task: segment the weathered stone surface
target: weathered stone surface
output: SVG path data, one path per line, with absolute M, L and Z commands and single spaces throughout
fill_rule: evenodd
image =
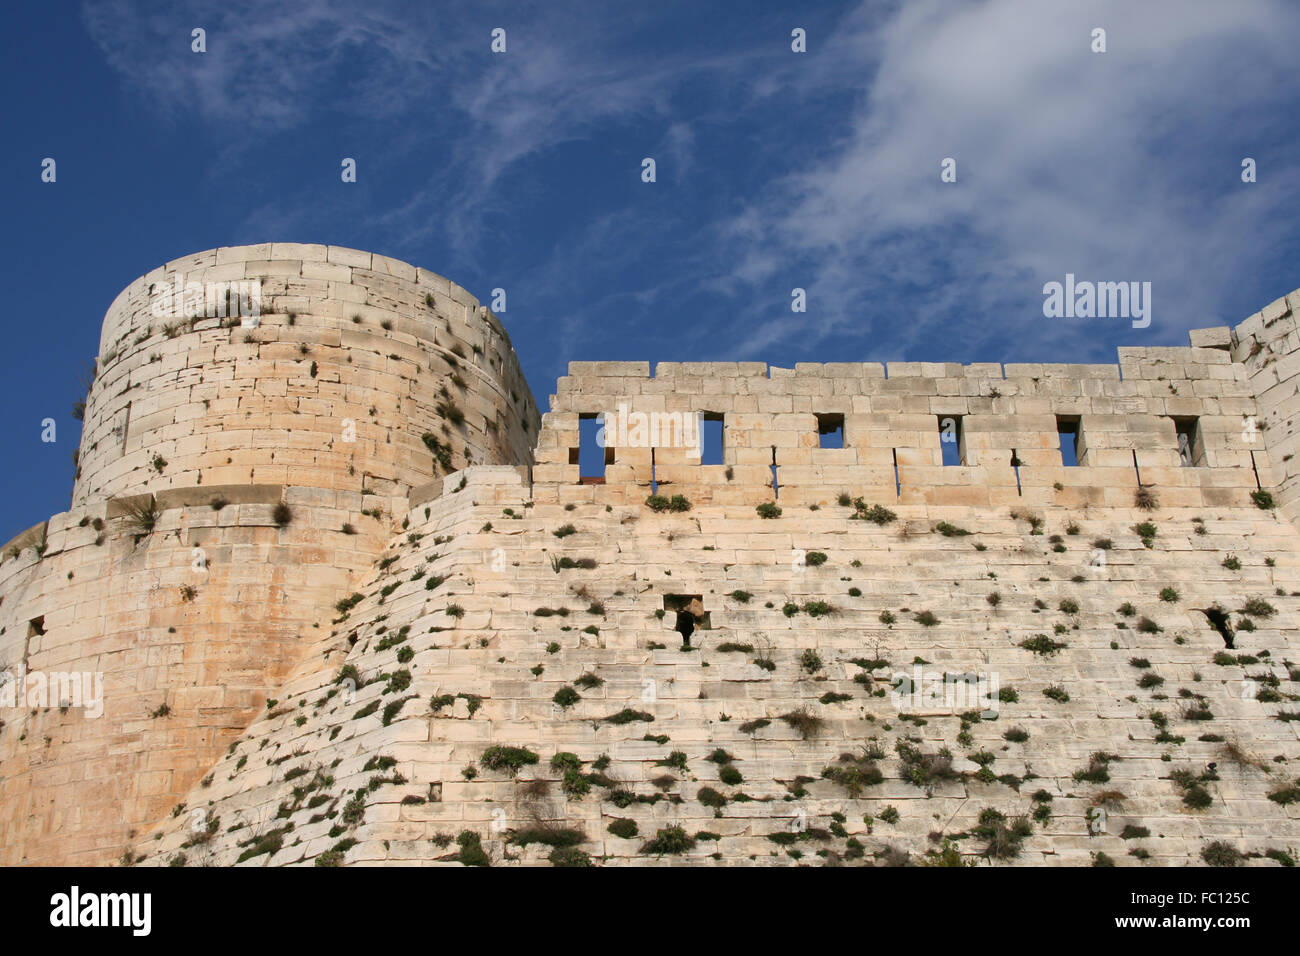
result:
M 915 363 L 767 366 L 750 363 L 572 363 L 540 419 L 499 321 L 445 278 L 378 255 L 332 247 L 277 243 L 187 256 L 127 287 L 106 316 L 100 376 L 90 396 L 73 507 L 14 538 L 0 567 L 0 663 L 13 673 L 102 673 L 103 715 L 57 695 L 4 707 L 0 739 L 0 860 L 7 863 L 378 864 L 455 862 L 458 835 L 472 830 L 493 863 L 548 864 L 549 848 L 511 843 L 511 833 L 544 822 L 583 831 L 580 849 L 602 864 L 872 862 L 879 853 L 933 851 L 936 829 L 974 860 L 986 842 L 969 834 L 985 809 L 1034 820 L 1013 863 L 1087 864 L 1100 851 L 1123 865 L 1189 865 L 1213 839 L 1256 855 L 1298 844 L 1300 817 L 1277 800 L 1300 754 L 1293 711 L 1300 564 L 1295 314 L 1275 304 L 1237 328 L 1193 331 L 1191 348 L 1121 349 L 1120 366 Z M 167 331 L 151 313 L 150 291 L 180 270 L 262 281 L 270 302 L 255 329 L 204 318 Z M 608 413 L 604 481 L 579 474 L 580 418 Z M 695 839 L 678 857 L 657 855 L 642 844 L 673 825 Z M 720 462 L 698 441 L 696 414 L 722 418 Z M 1213 762 L 1204 808 L 1187 806 L 1188 782 Z M 1077 467 L 1062 463 L 1057 430 L 1076 428 Z M 674 629 L 679 607 L 698 622 L 688 648 Z M 1139 486 L 1156 494 L 1150 511 L 1135 507 Z M 615 820 L 635 821 L 635 837 L 609 831 Z M 1234 646 L 1213 626 L 1225 610 Z M 912 699 L 909 682 L 938 693 Z
M 1231 329 L 1225 326 L 1189 331 L 1190 345 L 1195 348 L 1230 349 L 1231 345 Z

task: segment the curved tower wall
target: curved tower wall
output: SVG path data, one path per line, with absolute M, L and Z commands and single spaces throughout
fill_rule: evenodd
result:
M 73 504 L 160 489 L 229 484 L 287 484 L 403 495 L 409 488 L 470 464 L 528 464 L 539 416 L 509 340 L 498 319 L 463 289 L 438 275 L 387 257 L 338 247 L 278 243 L 215 249 L 178 259 L 136 280 L 118 295 L 104 319 L 96 381 L 88 397 Z M 257 319 L 217 314 L 238 311 L 235 298 L 242 292 L 258 299 L 262 314 Z M 440 465 L 422 439 L 429 432 L 448 449 Z

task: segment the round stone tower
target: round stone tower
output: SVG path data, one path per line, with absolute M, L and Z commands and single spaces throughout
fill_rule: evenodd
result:
M 336 606 L 359 588 L 407 517 L 410 489 L 472 464 L 530 465 L 541 419 L 500 321 L 463 289 L 430 272 L 382 256 L 336 247 L 279 243 L 212 250 L 178 259 L 132 282 L 105 315 L 96 378 L 87 399 L 72 506 L 9 542 L 0 572 L 0 864 L 91 864 L 120 859 L 138 833 L 176 809 L 232 741 L 292 683 L 296 667 L 318 667 L 321 653 L 347 636 L 335 632 Z
M 178 259 L 132 282 L 111 304 L 103 324 L 96 382 L 88 395 L 73 505 L 101 498 L 201 485 L 282 484 L 404 495 L 409 488 L 468 464 L 529 464 L 540 418 L 508 337 L 497 318 L 461 287 L 436 274 L 384 256 L 339 247 L 277 243 L 215 249 Z

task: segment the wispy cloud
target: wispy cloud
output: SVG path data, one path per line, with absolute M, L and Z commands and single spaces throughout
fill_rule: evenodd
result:
M 99 45 L 109 65 L 163 114 L 237 123 L 253 133 L 271 129 L 292 129 L 311 119 L 317 108 L 331 108 L 346 114 L 383 115 L 399 111 L 425 95 L 442 62 L 412 21 L 432 27 L 428 10 L 405 10 L 388 3 L 359 5 L 337 0 L 311 0 L 284 6 L 237 1 L 199 10 L 159 2 L 142 4 L 124 0 L 91 0 L 83 6 L 83 19 L 89 36 Z M 199 57 L 191 52 L 191 29 L 204 28 L 208 53 Z
M 90 0 L 83 9 L 86 29 L 130 88 L 164 116 L 237 126 L 245 134 L 222 147 L 236 154 L 256 149 L 261 139 L 322 122 L 335 122 L 343 135 L 355 137 L 358 124 L 390 120 L 382 135 L 386 153 L 428 156 L 426 182 L 396 204 L 367 210 L 367 218 L 400 245 L 424 241 L 434 233 L 450 237 L 457 255 L 469 258 L 479 249 L 489 217 L 513 211 L 499 188 L 502 176 L 571 142 L 595 139 L 602 129 L 648 124 L 665 129 L 656 146 L 673 160 L 678 175 L 694 160 L 690 120 L 675 118 L 674 91 L 690 78 L 719 71 L 734 74 L 746 52 L 653 51 L 638 42 L 638 31 L 656 16 L 643 10 L 611 18 L 547 5 L 489 4 L 468 14 L 385 0 L 360 5 L 339 0 L 317 0 L 283 9 L 237 0 L 199 16 L 160 5 L 141 9 L 123 0 Z M 256 223 L 305 226 L 319 211 L 288 196 L 253 213 Z M 207 29 L 208 54 L 198 58 L 189 51 L 189 30 L 195 25 Z M 508 53 L 497 56 L 489 50 L 490 28 L 506 27 Z
M 438 244 L 441 270 L 503 273 L 562 334 L 545 339 L 551 349 L 645 343 L 613 328 L 664 328 L 690 357 L 725 341 L 730 358 L 778 357 L 778 353 L 983 358 L 1051 354 L 1108 359 L 1118 341 L 1171 342 L 1179 329 L 1237 319 L 1260 303 L 1239 298 L 1240 277 L 1283 272 L 1300 178 L 1275 114 L 1298 108 L 1300 69 L 1290 38 L 1300 34 L 1300 9 L 1281 0 L 1104 0 L 1079 6 L 1019 0 L 870 0 L 850 9 L 817 9 L 806 55 L 788 52 L 789 17 L 742 5 L 744 29 L 692 36 L 690 3 L 620 10 L 509 3 L 450 14 L 418 4 L 316 0 L 282 9 L 234 0 L 203 16 L 112 0 L 93 0 L 84 7 L 87 30 L 128 85 L 165 116 L 198 118 L 270 136 L 324 124 L 423 170 L 399 195 L 380 196 L 369 182 L 327 205 L 293 192 L 267 198 L 248 217 L 268 232 L 315 235 L 343 217 L 387 250 Z M 1140 335 L 1119 324 L 1051 323 L 1040 315 L 1042 284 L 1068 273 L 1093 279 L 1152 281 L 1155 322 Z M 551 199 L 574 144 L 634 177 L 642 155 L 660 159 L 658 192 L 609 195 L 589 208 L 581 181 L 559 202 Z M 1260 162 L 1259 183 L 1241 185 L 1238 164 L 1248 154 Z M 208 28 L 208 57 L 189 54 L 190 27 Z M 509 53 L 489 53 L 489 29 L 507 27 Z M 808 290 L 809 312 L 790 313 L 789 290 Z M 957 160 L 958 183 L 940 183 L 942 158 Z M 1108 53 L 1089 50 L 1092 28 L 1107 29 Z M 535 209 L 523 244 L 519 225 Z

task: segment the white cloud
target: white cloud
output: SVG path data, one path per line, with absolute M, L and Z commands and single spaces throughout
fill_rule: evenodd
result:
M 1288 235 L 1289 226 L 1277 212 L 1296 196 L 1295 169 L 1281 152 L 1271 152 L 1268 175 L 1253 187 L 1239 184 L 1239 158 L 1275 146 L 1257 135 L 1270 129 L 1260 110 L 1281 91 L 1295 91 L 1298 69 L 1291 40 L 1300 33 L 1300 10 L 1269 0 L 1151 0 L 1137 5 L 1117 0 L 1080 6 L 1012 0 L 956 5 L 938 0 L 913 0 L 895 11 L 868 4 L 841 25 L 816 66 L 819 80 L 858 86 L 862 105 L 845 119 L 851 132 L 831 157 L 784 178 L 759 207 L 740 216 L 725 230 L 741 253 L 736 273 L 752 283 L 786 275 L 794 262 L 811 272 L 813 329 L 791 327 L 787 341 L 868 328 L 894 345 L 925 344 L 928 353 L 964 354 L 953 334 L 972 344 L 1025 330 L 1103 354 L 1097 343 L 1119 331 L 1081 325 L 1048 327 L 1032 311 L 1043 282 L 1071 271 L 1082 277 L 1154 281 L 1156 321 L 1151 330 L 1171 342 L 1173 330 L 1212 323 L 1231 298 L 1234 275 L 1258 271 L 1265 248 Z M 967 320 L 1015 305 L 1017 317 L 982 327 Z M 948 186 L 939 181 L 940 160 L 950 156 L 958 161 L 959 182 Z M 1096 25 L 1108 29 L 1108 53 L 1090 52 L 1090 32 Z

